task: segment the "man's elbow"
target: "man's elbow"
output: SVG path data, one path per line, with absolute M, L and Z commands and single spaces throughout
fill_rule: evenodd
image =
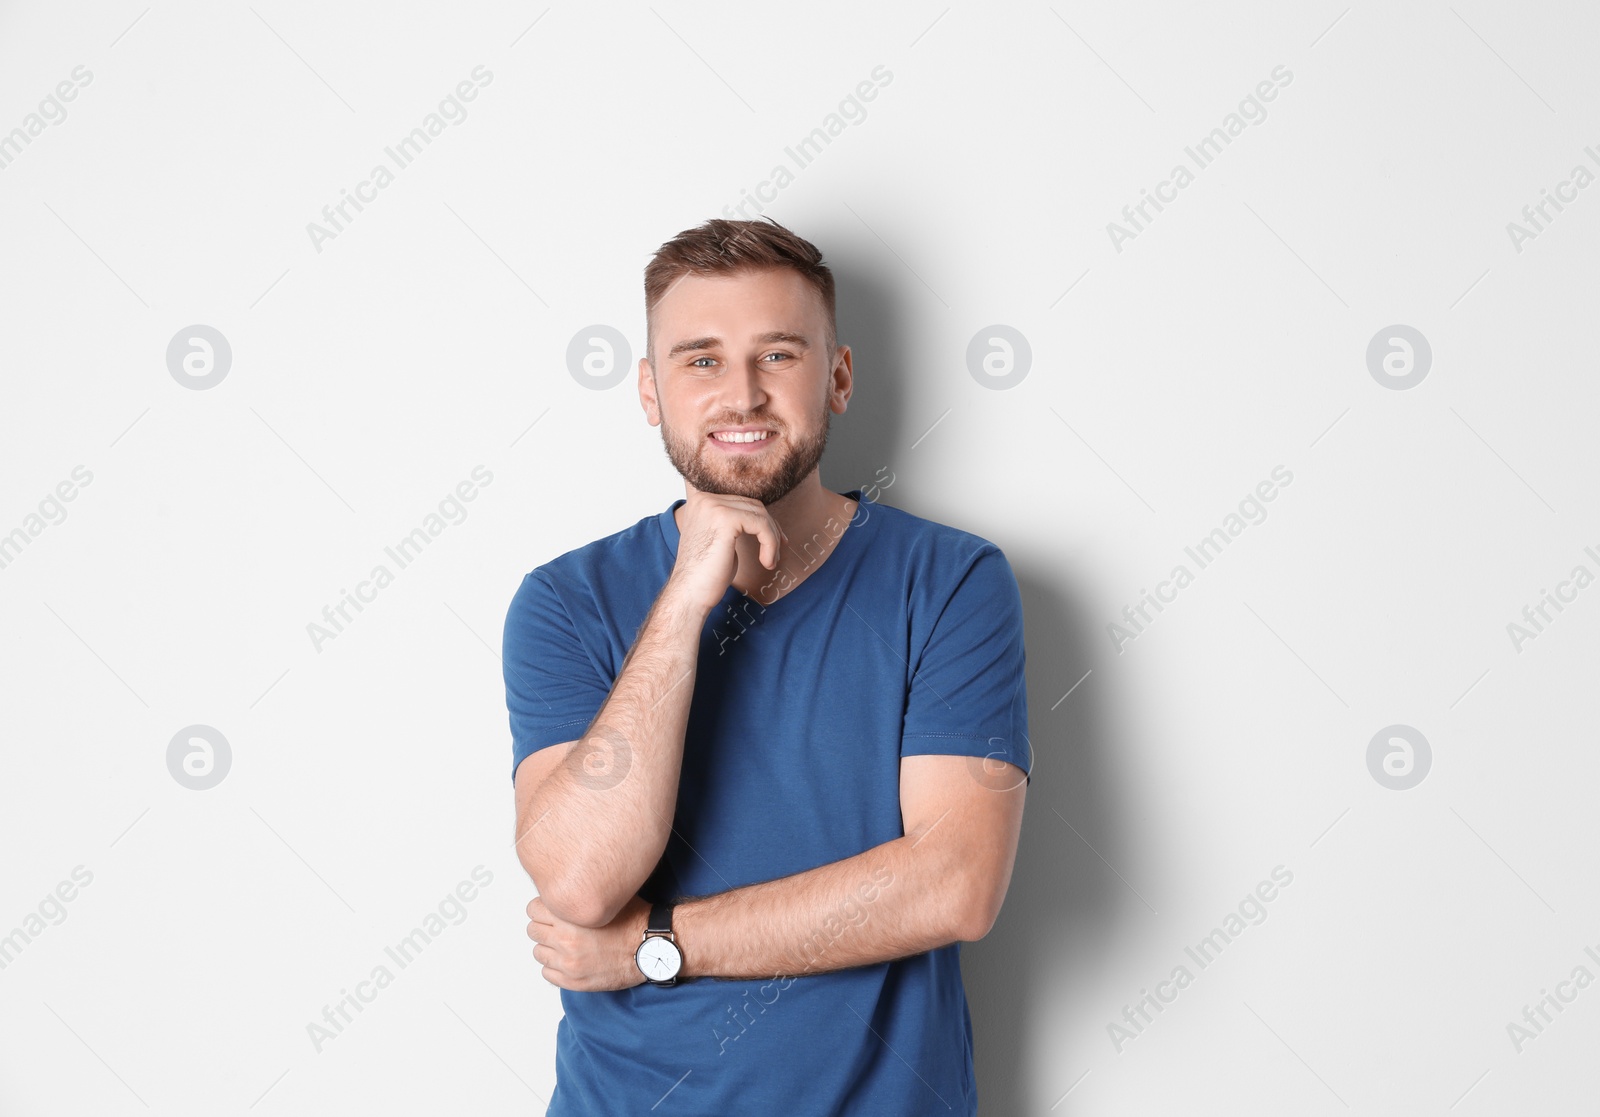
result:
M 532 881 L 539 896 L 553 915 L 567 923 L 585 928 L 600 928 L 609 924 L 625 904 L 626 896 L 613 902 L 593 887 L 573 879 L 571 875 L 555 872 L 549 867 L 536 864 L 531 854 L 518 849 L 519 859 Z
M 577 926 L 594 929 L 606 926 L 621 908 L 609 909 L 591 889 L 577 888 L 554 882 L 543 885 L 537 877 L 532 877 L 539 896 L 553 915 L 565 922 Z
M 956 933 L 957 939 L 963 942 L 976 942 L 984 938 L 991 930 L 995 921 L 994 916 L 989 915 L 980 909 L 969 913 L 964 923 L 960 924 Z
M 621 906 L 611 907 L 598 901 L 593 894 L 582 890 L 560 892 L 557 896 L 547 896 L 541 890 L 540 895 L 551 912 L 569 924 L 590 929 L 598 929 L 607 926 L 615 917 Z
M 972 886 L 966 890 L 961 910 L 956 917 L 956 934 L 959 941 L 976 942 L 986 937 L 996 923 L 1004 896 L 1004 891 L 996 892 L 990 880 L 972 882 Z

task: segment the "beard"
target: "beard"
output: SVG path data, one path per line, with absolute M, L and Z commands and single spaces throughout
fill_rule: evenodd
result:
M 818 467 L 829 435 L 831 412 L 824 397 L 816 433 L 799 441 L 791 441 L 786 430 L 768 416 L 758 414 L 718 424 L 724 426 L 767 425 L 777 430 L 782 445 L 772 448 L 773 452 L 749 456 L 722 453 L 708 446 L 709 435 L 697 441 L 679 434 L 667 421 L 663 410 L 661 428 L 664 448 L 676 471 L 698 491 L 748 497 L 770 506 L 788 494 Z

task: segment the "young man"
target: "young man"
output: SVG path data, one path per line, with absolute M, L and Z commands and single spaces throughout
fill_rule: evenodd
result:
M 712 220 L 663 244 L 645 271 L 647 343 L 637 382 L 643 408 L 685 484 L 686 498 L 624 530 L 557 557 L 525 576 L 505 620 L 504 670 L 513 743 L 518 855 L 540 893 L 528 906 L 534 958 L 562 993 L 551 1115 L 976 1114 L 972 1029 L 959 967 L 959 942 L 982 939 L 996 919 L 1010 880 L 1030 768 L 1020 595 L 1005 555 L 987 540 L 821 484 L 818 468 L 833 413 L 845 413 L 853 382 L 851 349 L 836 342 L 834 278 L 815 247 L 774 222 Z

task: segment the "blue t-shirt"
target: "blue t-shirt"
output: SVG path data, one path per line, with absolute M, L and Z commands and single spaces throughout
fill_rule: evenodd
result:
M 639 893 L 650 902 L 718 893 L 842 860 L 904 835 L 899 790 L 901 756 L 926 753 L 998 758 L 1029 770 L 1022 606 L 1014 574 L 1000 549 L 981 537 L 870 501 L 853 489 L 857 510 L 831 553 L 800 583 L 767 606 L 731 587 L 704 624 L 686 736 L 674 827 L 660 864 Z M 704 977 L 664 987 L 646 983 L 613 993 L 562 991 L 551 1117 L 727 1117 L 732 1114 L 850 1115 L 977 1114 L 971 1022 L 960 973 L 958 942 L 913 957 L 846 969 L 740 982 Z M 676 560 L 680 501 L 622 531 L 566 553 L 526 575 L 507 612 L 503 659 L 515 766 L 534 750 L 583 737 Z M 812 951 L 872 920 L 882 881 L 863 880 L 858 896 L 819 924 Z

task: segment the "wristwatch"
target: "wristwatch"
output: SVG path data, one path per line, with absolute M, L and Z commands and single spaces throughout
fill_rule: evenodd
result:
M 671 919 L 674 903 L 658 902 L 653 904 L 642 940 L 635 952 L 636 964 L 648 982 L 662 986 L 674 986 L 683 964 L 683 956 L 671 926 Z

